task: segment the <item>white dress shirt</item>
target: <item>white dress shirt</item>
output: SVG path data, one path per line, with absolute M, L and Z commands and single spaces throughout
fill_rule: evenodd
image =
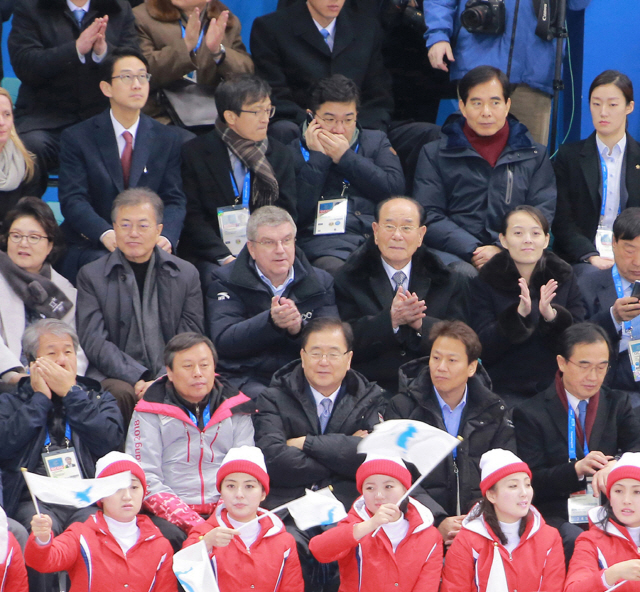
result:
M 124 126 L 118 122 L 114 115 L 112 110 L 110 110 L 110 115 L 116 138 L 120 159 L 126 145 L 126 141 L 122 134 L 126 131 L 129 131 L 132 135 L 133 138 L 131 147 L 135 149 L 135 145 L 138 126 L 140 121 L 140 116 L 130 128 L 124 128 Z
M 607 170 L 607 195 L 602 196 L 605 207 L 604 215 L 600 221 L 600 225 L 611 230 L 620 208 L 620 188 L 622 176 L 622 168 L 626 146 L 626 133 L 622 138 L 613 148 L 610 153 L 609 149 L 596 134 L 596 141 L 599 154 L 606 164 Z
M 335 41 L 335 37 L 336 19 L 333 19 L 325 28 L 313 19 L 314 23 L 320 32 L 324 29 L 329 32 L 329 36 L 325 39 L 331 51 L 333 51 Z
M 324 410 L 323 406 L 321 404 L 322 401 L 328 398 L 332 403 L 331 410 L 332 413 L 335 405 L 335 401 L 340 390 L 341 386 L 333 393 L 328 397 L 326 397 L 321 393 L 315 389 L 311 385 L 310 388 L 316 404 L 316 411 L 319 419 L 322 414 Z

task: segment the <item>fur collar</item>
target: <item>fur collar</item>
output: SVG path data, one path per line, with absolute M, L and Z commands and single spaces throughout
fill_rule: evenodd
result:
M 179 21 L 181 16 L 180 10 L 173 5 L 170 0 L 145 0 L 145 5 L 150 16 L 155 19 L 164 22 L 170 22 Z M 209 0 L 207 7 L 207 19 L 217 18 L 221 12 L 229 9 L 217 0 Z
M 479 277 L 489 285 L 504 292 L 519 293 L 518 280 L 521 276 L 514 262 L 506 249 L 493 257 L 479 272 Z M 550 251 L 544 251 L 542 258 L 538 262 L 531 277 L 530 286 L 538 290 L 551 279 L 556 279 L 560 285 L 571 277 L 572 271 L 571 266 Z

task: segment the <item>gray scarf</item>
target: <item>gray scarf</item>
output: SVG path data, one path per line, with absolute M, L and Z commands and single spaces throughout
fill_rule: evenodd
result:
M 26 169 L 25 159 L 20 151 L 16 147 L 13 140 L 9 139 L 0 153 L 0 191 L 6 192 L 14 190 L 19 187 L 24 178 Z

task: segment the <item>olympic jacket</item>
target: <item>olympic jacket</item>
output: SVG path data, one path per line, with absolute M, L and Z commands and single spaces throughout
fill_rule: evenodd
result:
M 101 511 L 82 522 L 74 523 L 60 535 L 54 538 L 46 545 L 39 545 L 32 533 L 29 538 L 25 550 L 25 559 L 28 566 L 44 573 L 68 571 L 71 581 L 70 592 L 111 592 L 115 590 L 126 590 L 130 592 L 177 592 L 177 582 L 172 570 L 173 551 L 170 544 L 146 515 L 137 515 L 137 522 L 140 532 L 138 540 L 125 555 L 117 541 L 111 533 Z
M 29 592 L 28 580 L 25 566 L 20 546 L 12 533 L 8 532 L 8 543 L 6 556 L 0 565 L 0 592 Z
M 253 424 L 249 415 L 236 413 L 235 407 L 250 399 L 217 376 L 212 390 L 209 407 L 211 418 L 201 430 L 178 403 L 172 386 L 166 377 L 162 377 L 149 387 L 142 400 L 137 404 L 131 419 L 125 450 L 140 462 L 147 478 L 147 495 L 143 504 L 146 509 L 178 526 L 188 533 L 192 527 L 204 521 L 200 514 L 212 514 L 219 496 L 216 486 L 216 472 L 230 448 L 254 444 Z
M 292 535 L 286 531 L 283 523 L 276 515 L 259 508 L 257 514 L 269 516 L 260 520 L 261 530 L 256 540 L 248 549 L 240 536 L 235 536 L 227 547 L 213 547 L 210 556 L 218 584 L 221 592 L 239 592 L 245 590 L 252 592 L 304 592 L 304 583 L 295 541 Z M 203 535 L 217 527 L 233 528 L 228 519 L 224 502 L 219 502 L 214 513 L 205 523 L 199 525 L 192 530 L 183 547 L 189 546 L 198 542 Z
M 447 554 L 440 592 L 562 592 L 565 576 L 565 561 L 561 537 L 556 529 L 547 525 L 537 509 L 531 506 L 531 514 L 519 544 L 511 553 L 503 546 L 482 517 L 470 519 L 474 510 L 464 519 L 461 530 L 455 538 Z M 488 586 L 490 576 L 492 585 Z
M 576 540 L 575 549 L 569 567 L 565 588 L 565 592 L 603 592 L 608 589 L 604 584 L 602 578 L 603 572 L 614 565 L 623 561 L 640 559 L 640 551 L 625 527 L 613 521 L 609 521 L 604 530 L 599 523 L 605 515 L 602 506 L 590 509 L 589 516 L 590 530 L 581 534 Z M 640 582 L 629 582 L 616 589 L 620 592 L 640 592 Z
M 339 522 L 337 526 L 311 539 L 308 547 L 319 562 L 326 563 L 338 560 L 340 573 L 340 592 L 438 592 L 442 567 L 443 545 L 441 535 L 433 524 L 433 517 L 429 509 L 410 497 L 405 517 L 409 522 L 409 530 L 406 537 L 401 541 L 394 552 L 390 541 L 382 528 L 375 537 L 372 532 L 357 541 L 353 535 L 353 526 L 370 518 L 371 514 L 367 511 L 363 497 L 359 497 L 354 503 L 347 517 Z

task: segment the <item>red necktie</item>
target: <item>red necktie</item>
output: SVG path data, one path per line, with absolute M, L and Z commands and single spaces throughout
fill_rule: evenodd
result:
M 128 131 L 124 131 L 122 135 L 125 140 L 126 144 L 121 157 L 122 170 L 123 170 L 124 187 L 127 188 L 129 187 L 129 181 L 131 164 L 133 148 L 132 144 L 133 138 L 132 134 Z

